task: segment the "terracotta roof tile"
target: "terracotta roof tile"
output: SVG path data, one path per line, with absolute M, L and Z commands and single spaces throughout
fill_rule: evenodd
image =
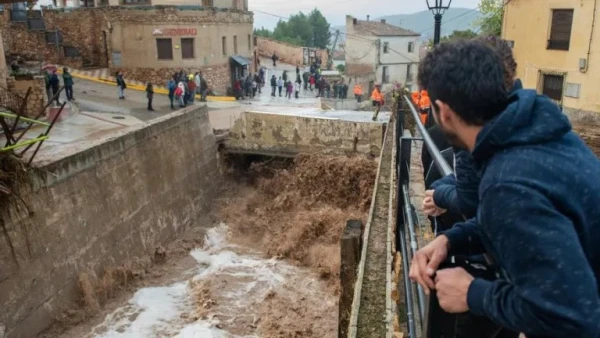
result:
M 354 30 L 361 30 L 372 34 L 378 36 L 421 36 L 417 33 L 403 28 L 379 21 L 373 21 L 357 20 L 357 22 L 354 26 Z

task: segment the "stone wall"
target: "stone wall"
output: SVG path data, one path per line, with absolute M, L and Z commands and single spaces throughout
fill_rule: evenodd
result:
M 245 23 L 251 24 L 253 20 L 252 13 L 244 10 L 211 8 L 198 6 L 187 6 L 183 9 L 176 6 L 156 6 L 152 7 L 144 6 L 111 6 L 94 8 L 44 9 L 43 15 L 46 31 L 39 31 L 29 29 L 26 23 L 15 23 L 10 21 L 10 10 L 5 10 L 0 13 L 0 28 L 4 33 L 6 54 L 19 54 L 30 60 L 37 60 L 64 65 L 77 69 L 87 66 L 100 67 L 110 67 L 111 43 L 110 39 L 112 27 L 111 23 L 120 22 L 131 24 L 165 24 L 218 23 L 222 24 Z M 47 43 L 45 36 L 47 31 L 53 31 L 59 29 L 63 37 L 63 46 L 76 48 L 81 56 L 75 57 L 66 57 L 63 49 Z M 31 17 L 41 17 L 41 11 L 32 11 L 27 13 Z M 157 48 L 153 43 L 148 48 Z M 218 49 L 215 54 L 221 53 Z
M 25 110 L 25 115 L 29 117 L 36 117 L 47 103 L 48 101 L 45 86 L 45 80 L 43 76 L 36 76 L 31 80 L 18 80 L 13 77 L 7 77 L 7 90 L 24 98 L 29 88 L 32 89 L 28 98 Z
M 307 153 L 316 152 L 328 154 L 358 154 L 376 156 L 381 152 L 384 129 L 382 123 L 356 122 L 325 118 L 272 114 L 257 112 L 243 112 L 229 131 L 229 137 L 225 144 L 227 151 L 235 153 L 243 153 L 262 154 L 274 156 L 294 156 L 300 153 Z
M 169 79 L 173 77 L 174 73 L 179 72 L 183 68 L 112 68 L 110 72 L 111 74 L 115 74 L 118 69 L 124 72 L 125 80 L 131 79 L 143 82 L 151 82 L 165 87 Z M 207 67 L 202 67 L 183 69 L 189 74 L 201 71 L 211 89 L 220 95 L 225 95 L 228 87 L 231 87 L 231 77 L 229 64 L 224 64 L 222 65 Z
M 80 296 L 77 285 L 78 274 L 85 272 L 99 276 L 108 268 L 125 265 L 129 262 L 148 262 L 158 246 L 165 246 L 191 227 L 205 227 L 209 225 L 208 212 L 220 181 L 216 144 L 205 105 L 196 105 L 153 120 L 148 124 L 133 126 L 118 132 L 115 137 L 94 143 L 74 154 L 42 165 L 34 176 L 34 190 L 23 197 L 33 213 L 6 224 L 7 235 L 1 234 L 0 259 L 0 326 L 6 326 L 7 338 L 32 338 L 51 324 L 63 310 L 77 308 L 76 302 Z
M 74 68 L 81 68 L 85 64 L 100 66 L 105 66 L 107 62 L 103 39 L 102 27 L 107 27 L 103 17 L 99 12 L 87 10 L 68 12 L 64 12 L 56 10 L 44 10 L 44 20 L 47 32 L 59 29 L 63 37 L 63 46 L 74 47 L 79 51 L 80 57 L 65 57 L 63 48 L 58 48 L 53 44 L 48 44 L 46 40 L 46 31 L 30 30 L 25 23 L 10 23 L 10 10 L 4 10 L 0 16 L 0 29 L 4 30 L 5 52 L 10 55 L 17 54 L 22 56 L 27 60 L 36 60 L 65 65 Z M 30 16 L 37 12 L 31 12 Z
M 303 54 L 304 52 L 304 47 L 297 46 L 274 40 L 269 38 L 261 37 L 257 37 L 257 44 L 256 49 L 258 54 L 262 57 L 271 58 L 274 52 L 279 56 L 279 61 L 282 62 L 293 65 L 302 65 L 304 58 Z M 323 65 L 327 65 L 328 55 L 326 50 L 318 49 L 314 49 L 317 51 L 317 55 L 321 57 L 322 63 Z

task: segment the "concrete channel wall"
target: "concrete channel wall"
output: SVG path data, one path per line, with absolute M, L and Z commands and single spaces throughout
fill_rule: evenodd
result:
M 80 296 L 77 285 L 78 274 L 86 272 L 100 276 L 105 269 L 133 262 L 149 261 L 158 246 L 168 244 L 190 226 L 209 226 L 207 215 L 220 180 L 216 145 L 205 106 L 194 106 L 154 120 L 146 125 L 127 128 L 111 139 L 82 150 L 75 154 L 44 165 L 36 176 L 36 188 L 24 198 L 34 214 L 7 225 L 8 233 L 0 236 L 0 323 L 0 332 L 5 329 L 7 338 L 32 337 L 50 325 L 62 311 L 71 308 Z
M 229 131 L 229 138 L 224 142 L 228 152 L 235 153 L 247 153 L 280 156 L 294 156 L 299 153 L 318 152 L 328 154 L 356 154 L 378 156 L 381 150 L 382 143 L 385 130 L 383 124 L 379 123 L 345 121 L 337 119 L 273 114 L 254 112 L 244 112 Z

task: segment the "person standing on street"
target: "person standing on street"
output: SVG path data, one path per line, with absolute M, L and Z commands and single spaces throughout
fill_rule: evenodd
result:
M 201 82 L 200 88 L 201 94 L 201 102 L 206 102 L 207 100 L 207 96 L 209 88 L 208 89 L 208 84 L 205 78 L 203 77 L 201 72 L 199 73 Z
M 251 95 L 253 99 L 256 96 L 258 83 L 257 84 L 258 76 L 252 76 L 252 80 L 251 84 L 252 88 Z
M 356 100 L 357 100 L 358 103 L 361 103 L 362 99 L 363 91 L 361 86 L 359 85 L 361 84 L 356 83 L 354 86 L 353 92 Z
M 147 106 L 148 111 L 154 111 L 152 104 L 154 93 L 153 86 L 151 82 L 147 83 L 146 91 L 148 102 L 148 108 Z
M 342 87 L 342 99 L 347 99 L 347 95 L 348 93 L 349 87 L 347 83 L 344 83 Z
M 175 93 L 175 98 L 178 100 L 180 109 L 185 107 L 184 95 L 185 97 L 185 88 L 183 82 L 179 82 L 176 89 L 175 90 L 174 95 Z
M 67 100 L 71 101 L 74 100 L 73 93 L 73 85 L 74 83 L 72 75 L 69 72 L 67 67 L 63 68 L 63 82 L 65 87 L 65 91 L 67 98 Z
M 380 85 L 376 84 L 371 95 L 372 104 L 375 110 L 374 113 L 372 120 L 377 122 L 377 118 L 381 108 L 384 104 L 384 97 L 380 90 Z
M 279 96 L 280 98 L 282 95 L 282 89 L 284 85 L 284 83 L 281 76 L 280 78 L 279 76 L 279 80 L 278 78 L 277 84 Z
M 170 105 L 171 109 L 174 109 L 175 89 L 176 91 L 177 85 L 176 81 L 173 78 L 168 81 L 167 86 L 169 93 L 168 91 L 168 96 L 170 101 Z
M 46 94 L 48 98 L 48 102 L 51 102 L 53 97 L 50 85 L 50 75 L 51 75 L 49 71 L 46 71 L 45 74 L 45 84 Z
M 288 81 L 286 85 L 287 85 L 286 92 L 286 96 L 290 99 L 291 99 L 292 93 L 294 89 L 294 86 L 292 82 L 290 81 Z
M 59 94 L 58 96 L 59 90 L 59 79 L 56 73 L 55 69 L 49 79 L 49 82 L 53 97 L 54 97 L 57 105 L 60 105 Z
M 189 97 L 189 102 L 193 104 L 195 100 L 195 97 L 197 90 L 195 78 L 194 76 L 190 74 L 189 77 L 188 86 L 190 94 Z
M 119 99 L 125 99 L 124 92 L 124 91 L 127 87 L 125 82 L 123 76 L 122 72 L 118 71 L 116 74 L 116 81 L 118 89 Z
M 274 97 L 276 96 L 277 80 L 275 75 L 272 75 L 271 80 L 270 79 L 272 91 L 271 96 Z
M 196 93 L 200 95 L 201 97 L 201 89 L 202 79 L 199 72 L 196 72 L 194 75 L 194 80 L 196 87 Z
M 295 97 L 297 100 L 299 97 L 299 93 L 301 86 L 300 82 L 298 81 L 297 81 L 294 83 Z
M 276 63 L 279 58 L 276 54 L 275 52 L 274 52 L 271 58 L 273 62 L 273 67 L 276 67 Z

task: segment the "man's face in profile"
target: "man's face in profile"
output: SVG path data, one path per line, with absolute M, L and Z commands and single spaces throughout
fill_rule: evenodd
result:
M 455 125 L 458 118 L 454 112 L 446 104 L 438 105 L 438 101 L 436 101 L 431 104 L 432 111 L 435 121 L 446 137 L 448 141 L 452 146 L 457 147 L 463 149 L 467 149 L 465 144 L 460 139 Z

